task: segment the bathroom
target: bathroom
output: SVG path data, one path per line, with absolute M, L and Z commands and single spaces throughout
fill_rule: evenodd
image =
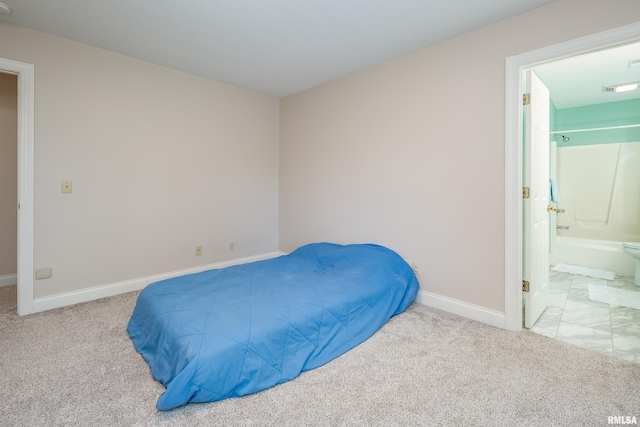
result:
M 600 104 L 556 110 L 552 135 L 556 143 L 555 153 L 551 152 L 550 159 L 555 158 L 555 177 L 559 191 L 557 196 L 556 233 L 550 237 L 551 263 L 574 265 L 612 271 L 623 276 L 635 277 L 636 260 L 624 251 L 623 243 L 640 243 L 640 98 Z M 593 129 L 578 132 L 577 129 Z
M 640 246 L 640 89 L 636 85 L 640 80 L 640 42 L 595 52 L 536 66 L 533 70 L 550 90 L 550 162 L 551 194 L 549 223 L 550 273 L 548 307 L 530 330 L 581 347 L 640 363 L 640 287 L 634 282 L 639 261 L 632 256 L 634 245 Z M 592 291 L 603 289 L 626 293 L 638 306 L 629 305 L 629 299 L 605 303 L 594 298 Z M 631 90 L 625 91 L 616 88 L 625 85 Z

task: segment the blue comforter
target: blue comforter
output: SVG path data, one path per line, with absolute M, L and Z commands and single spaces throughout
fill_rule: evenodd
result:
M 158 398 L 157 409 L 164 410 L 175 408 L 189 402 L 206 402 L 253 393 L 292 379 L 303 372 L 323 365 L 367 339 L 391 317 L 403 311 L 414 299 L 418 290 L 417 280 L 408 264 L 392 250 L 376 245 L 338 245 L 326 243 L 305 245 L 290 254 L 277 258 L 172 278 L 151 284 L 141 291 L 128 326 L 128 331 L 136 349 L 149 364 L 153 377 L 165 386 L 167 390 Z

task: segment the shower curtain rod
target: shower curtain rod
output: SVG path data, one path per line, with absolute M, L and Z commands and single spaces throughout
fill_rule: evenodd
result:
M 631 128 L 640 127 L 640 124 L 634 124 L 630 125 L 626 125 L 606 127 L 597 128 L 583 129 L 567 130 L 550 132 L 551 135 L 571 133 L 581 132 L 594 131 L 606 130 L 619 129 Z

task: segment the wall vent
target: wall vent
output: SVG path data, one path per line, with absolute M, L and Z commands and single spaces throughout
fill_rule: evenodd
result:
M 629 61 L 628 68 L 640 67 L 640 58 L 636 58 L 638 59 L 633 59 Z

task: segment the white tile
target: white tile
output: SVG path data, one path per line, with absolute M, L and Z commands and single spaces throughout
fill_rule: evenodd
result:
M 558 307 L 548 306 L 543 312 L 536 322 L 534 326 L 541 328 L 552 329 L 557 329 L 561 321 L 563 309 Z
M 616 288 L 629 290 L 634 291 L 640 291 L 640 286 L 635 284 L 633 278 L 618 276 L 614 281 L 608 281 L 608 286 L 614 287 Z
M 555 276 L 550 274 L 549 280 L 550 288 L 553 289 L 562 289 L 567 290 L 571 285 L 572 279 L 571 275 L 563 273 L 558 273 L 558 275 L 562 274 L 562 277 Z
M 600 279 L 583 276 L 577 276 L 577 275 L 573 277 L 571 285 L 571 289 L 587 289 L 588 285 L 591 284 L 605 286 L 607 285 L 607 281 L 603 279 Z
M 567 296 L 567 300 L 578 302 L 591 303 L 591 301 L 589 298 L 588 293 L 588 289 L 586 288 L 571 288 L 568 293 Z
M 636 310 L 631 308 L 625 307 L 612 306 L 610 310 L 612 332 L 615 334 L 635 335 L 640 337 L 640 310 Z
M 556 338 L 557 334 L 557 331 L 558 327 L 551 328 L 539 327 L 537 324 L 530 328 L 530 331 L 537 333 L 537 334 L 545 336 L 551 338 Z
M 598 329 L 611 334 L 611 320 L 608 307 L 601 304 L 597 306 L 588 303 L 571 301 L 568 300 L 565 306 L 561 320 L 561 323 L 569 323 Z
M 613 334 L 613 346 L 616 351 L 622 351 L 627 353 L 631 353 L 640 355 L 640 336 Z
M 558 308 L 563 309 L 565 304 L 567 300 L 567 292 L 562 290 L 558 291 L 556 290 L 550 289 L 549 294 L 549 306 L 557 307 Z
M 611 334 L 595 329 L 579 325 L 561 323 L 560 327 L 558 329 L 557 339 L 580 347 L 607 354 L 613 355 L 613 347 Z
M 632 353 L 621 351 L 623 350 L 614 349 L 614 356 L 623 359 L 637 363 L 640 363 L 640 353 Z
M 564 273 L 550 272 L 549 305 L 530 331 L 598 352 L 611 355 L 638 363 L 640 363 L 640 311 L 625 307 L 619 307 L 593 301 L 588 298 L 588 286 L 592 284 L 602 286 L 609 286 L 620 289 L 640 290 L 633 282 L 632 278 L 616 276 L 615 280 L 609 281 Z

